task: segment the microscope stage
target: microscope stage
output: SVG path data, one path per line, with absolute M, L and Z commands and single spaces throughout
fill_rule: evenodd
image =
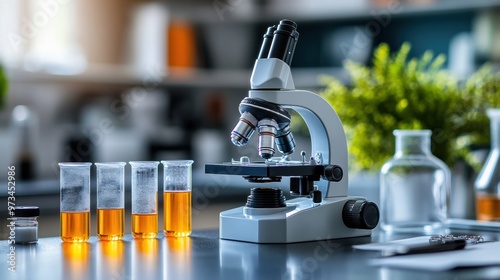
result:
M 324 171 L 324 165 L 299 164 L 262 163 L 237 164 L 233 163 L 223 163 L 221 164 L 205 164 L 205 173 L 210 174 L 236 175 L 258 177 L 266 177 L 270 178 L 274 177 L 293 176 L 321 176 Z

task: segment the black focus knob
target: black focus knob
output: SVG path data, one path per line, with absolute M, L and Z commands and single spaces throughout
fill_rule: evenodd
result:
M 376 227 L 379 221 L 379 217 L 380 215 L 378 207 L 375 203 L 364 200 L 350 200 L 345 203 L 343 209 L 342 216 L 344 224 L 349 228 L 366 229 L 372 229 Z
M 324 178 L 325 179 L 329 181 L 338 182 L 342 180 L 343 176 L 343 171 L 341 167 L 336 165 L 329 165 L 325 167 L 323 176 Z

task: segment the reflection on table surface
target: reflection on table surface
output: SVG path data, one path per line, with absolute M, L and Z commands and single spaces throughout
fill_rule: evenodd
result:
M 500 279 L 500 267 L 460 269 L 437 273 L 368 266 L 368 260 L 379 257 L 379 252 L 353 250 L 351 245 L 405 238 L 410 236 L 384 236 L 376 233 L 372 236 L 366 237 L 288 244 L 257 244 L 218 239 L 218 230 L 194 231 L 191 237 L 183 238 L 166 238 L 161 235 L 156 239 L 134 240 L 129 234 L 121 241 L 98 241 L 94 235 L 87 243 L 62 243 L 58 237 L 40 239 L 38 245 L 16 245 L 16 272 L 10 272 L 4 262 L 3 268 L 0 272 L 0 279 L 167 279 L 329 279 L 333 277 L 338 279 Z M 0 252 L 5 260 L 9 248 L 8 241 L 0 241 Z M 500 236 L 498 233 L 485 233 L 489 240 L 498 240 Z

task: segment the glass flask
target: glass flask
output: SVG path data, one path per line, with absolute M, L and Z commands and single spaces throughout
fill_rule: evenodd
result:
M 381 218 L 380 223 L 383 230 L 389 233 L 412 232 L 427 234 L 438 234 L 446 232 L 446 223 L 451 177 L 449 167 L 431 153 L 431 130 L 395 130 L 393 133 L 396 139 L 396 150 L 394 156 L 382 166 L 380 174 L 380 198 Z
M 491 133 L 491 150 L 481 171 L 475 181 L 476 201 L 476 217 L 478 220 L 493 221 L 500 221 L 500 108 L 490 109 L 486 113 L 490 119 Z

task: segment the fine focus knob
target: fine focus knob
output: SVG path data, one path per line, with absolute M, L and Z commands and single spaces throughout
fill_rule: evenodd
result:
M 336 165 L 329 165 L 325 167 L 323 176 L 324 178 L 325 179 L 329 181 L 338 182 L 342 180 L 343 176 L 343 171 L 341 167 Z
M 349 228 L 366 229 L 372 229 L 376 227 L 379 221 L 379 209 L 375 203 L 364 200 L 350 200 L 345 203 L 343 209 L 342 216 L 344 224 Z

